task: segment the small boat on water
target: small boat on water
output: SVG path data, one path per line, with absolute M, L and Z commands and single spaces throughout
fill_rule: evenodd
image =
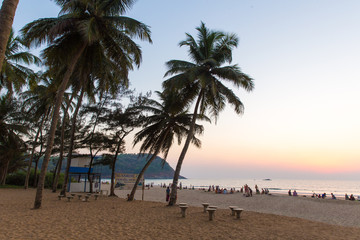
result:
M 263 179 L 263 181 L 273 181 L 270 179 Z

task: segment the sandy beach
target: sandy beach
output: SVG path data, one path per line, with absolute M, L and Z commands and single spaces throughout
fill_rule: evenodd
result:
M 87 203 L 76 198 L 69 202 L 65 199 L 59 200 L 56 193 L 45 190 L 43 204 L 41 210 L 31 210 L 35 195 L 35 189 L 0 189 L 0 239 L 311 239 L 357 239 L 360 234 L 360 224 L 356 217 L 359 213 L 359 202 L 317 200 L 300 198 L 296 199 L 284 196 L 256 196 L 247 199 L 240 194 L 219 195 L 198 190 L 179 190 L 179 202 L 187 202 L 190 206 L 187 211 L 186 217 L 182 218 L 178 207 L 167 207 L 165 201 L 165 189 L 155 187 L 145 191 L 145 201 L 128 202 L 122 197 L 127 195 L 128 190 L 117 191 L 119 198 L 102 197 L 95 201 L 93 197 Z M 206 201 L 219 207 L 213 221 L 209 221 L 207 213 L 204 213 L 200 203 Z M 239 221 L 230 215 L 229 205 L 237 205 L 245 209 Z M 318 213 L 323 216 L 316 219 L 312 216 Z M 326 218 L 333 218 L 332 224 L 328 224 Z M 135 199 L 141 199 L 141 191 L 139 191 Z M 270 212 L 275 214 L 265 213 L 258 212 Z M 294 215 L 289 217 L 283 215 Z M 346 219 L 343 215 L 348 215 Z

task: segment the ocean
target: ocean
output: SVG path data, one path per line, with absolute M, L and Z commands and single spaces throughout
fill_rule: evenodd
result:
M 360 181 L 340 180 L 306 180 L 284 179 L 273 179 L 269 180 L 257 179 L 179 179 L 179 185 L 181 181 L 183 187 L 203 188 L 208 189 L 209 185 L 219 186 L 221 188 L 234 188 L 238 190 L 247 183 L 255 192 L 255 185 L 258 185 L 259 189 L 268 188 L 270 192 L 274 193 L 287 194 L 289 189 L 294 190 L 303 195 L 311 195 L 314 193 L 319 194 L 326 193 L 329 197 L 332 192 L 335 196 L 344 197 L 345 193 L 349 195 L 353 193 L 356 197 L 360 195 Z M 172 183 L 172 179 L 145 179 L 145 184 L 154 184 L 154 186 Z

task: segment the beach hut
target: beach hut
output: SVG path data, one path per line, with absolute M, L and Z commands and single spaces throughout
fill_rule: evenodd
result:
M 72 159 L 71 164 L 69 171 L 68 190 L 70 192 L 90 192 L 90 183 L 88 180 L 89 162 L 90 164 L 91 157 L 87 155 L 79 155 Z M 93 192 L 100 192 L 101 188 L 101 169 L 97 168 L 95 172 L 93 167 L 90 170 L 90 176 L 92 180 L 93 188 Z M 100 158 L 99 156 L 95 158 Z

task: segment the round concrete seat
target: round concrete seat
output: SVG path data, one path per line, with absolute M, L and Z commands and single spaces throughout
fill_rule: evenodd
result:
M 229 207 L 231 211 L 231 215 L 234 216 L 235 216 L 235 212 L 234 209 L 236 208 L 240 208 L 237 206 L 229 206 Z
M 187 206 L 187 203 L 179 203 L 179 206 Z
M 217 208 L 219 207 L 215 206 L 208 206 L 208 208 L 218 209 Z
M 79 194 L 77 195 L 79 200 L 81 199 L 82 195 L 83 194 Z
M 182 206 L 179 206 L 181 210 L 182 217 L 185 217 L 186 209 L 189 207 L 185 205 L 180 205 Z
M 202 204 L 204 208 L 204 212 L 206 213 L 206 211 L 207 207 L 211 204 L 207 203 L 202 203 Z
M 234 208 L 233 210 L 236 214 L 236 219 L 240 219 L 241 212 L 244 210 L 241 208 Z
M 216 208 L 212 208 L 208 207 L 206 210 L 208 211 L 209 215 L 209 221 L 212 221 L 215 214 L 215 212 L 217 209 Z
M 72 199 L 74 198 L 71 196 L 67 196 L 68 201 L 70 202 L 71 198 Z

